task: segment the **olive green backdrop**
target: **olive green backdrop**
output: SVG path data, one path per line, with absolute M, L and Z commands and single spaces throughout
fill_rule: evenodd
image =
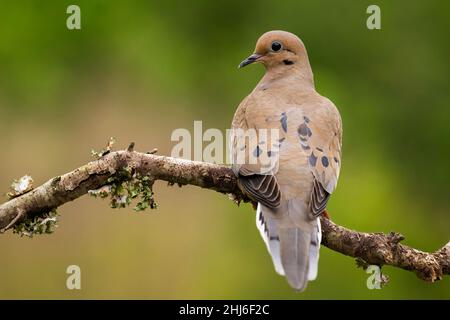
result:
M 450 4 L 444 1 L 375 1 L 381 7 L 382 30 L 369 31 L 366 27 L 366 8 L 372 1 L 201 1 L 3 1 L 0 6 L 0 191 L 6 193 L 11 180 L 30 173 L 38 185 L 54 176 L 69 171 L 89 161 L 91 148 L 100 149 L 112 135 L 121 149 L 134 140 L 138 150 L 145 151 L 158 147 L 160 154 L 171 154 L 170 134 L 174 128 L 193 128 L 193 120 L 203 120 L 204 128 L 228 129 L 235 107 L 254 86 L 263 73 L 262 65 L 237 70 L 237 64 L 251 53 L 260 34 L 271 29 L 288 30 L 300 36 L 307 45 L 318 91 L 333 100 L 340 110 L 344 124 L 343 166 L 338 187 L 328 206 L 334 222 L 362 231 L 399 231 L 407 237 L 405 243 L 423 250 L 435 251 L 450 240 L 449 188 L 450 172 L 450 111 L 449 56 Z M 435 284 L 421 282 L 413 273 L 387 267 L 382 270 L 392 279 L 382 290 L 368 290 L 366 286 L 367 273 L 355 267 L 355 260 L 322 248 L 318 279 L 302 294 L 294 293 L 274 271 L 269 256 L 254 224 L 254 213 L 249 205 L 237 207 L 223 195 L 191 187 L 170 187 L 158 182 L 155 188 L 159 210 L 136 214 L 131 209 L 109 210 L 108 202 L 84 197 L 62 207 L 59 227 L 53 235 L 25 239 L 11 233 L 0 236 L 0 298 L 246 298 L 329 299 L 358 298 L 371 299 L 450 298 L 450 277 Z M 66 290 L 66 266 L 78 264 L 82 271 L 82 291 Z M 82 30 L 70 32 L 66 27 L 66 7 L 74 3 L 80 5 Z

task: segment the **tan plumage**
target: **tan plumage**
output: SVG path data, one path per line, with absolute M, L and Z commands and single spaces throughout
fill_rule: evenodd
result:
M 298 37 L 290 33 L 282 31 L 271 31 L 261 36 L 256 45 L 255 53 L 241 63 L 240 67 L 255 62 L 262 63 L 266 68 L 266 73 L 253 91 L 241 103 L 235 113 L 232 124 L 232 129 L 279 129 L 279 141 L 260 141 L 256 150 L 248 150 L 253 147 L 249 143 L 243 148 L 238 148 L 237 138 L 233 139 L 232 154 L 235 160 L 237 153 L 245 149 L 259 158 L 269 154 L 273 157 L 276 152 L 277 164 L 270 172 L 261 172 L 261 164 L 238 163 L 234 162 L 233 168 L 242 190 L 259 203 L 257 213 L 257 222 L 274 262 L 277 272 L 286 275 L 289 284 L 297 290 L 304 290 L 308 280 L 313 280 L 317 273 L 317 264 L 320 241 L 320 222 L 317 218 L 324 210 L 330 195 L 335 189 L 339 175 L 341 160 L 341 142 L 342 130 L 341 119 L 338 111 L 332 102 L 315 91 L 313 76 L 305 47 Z

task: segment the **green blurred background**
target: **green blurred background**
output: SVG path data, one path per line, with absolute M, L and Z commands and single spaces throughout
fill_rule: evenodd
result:
M 237 71 L 236 65 L 251 52 L 259 35 L 271 29 L 289 30 L 300 36 L 307 45 L 318 91 L 333 100 L 340 110 L 344 123 L 343 165 L 338 188 L 328 207 L 334 222 L 362 231 L 399 231 L 406 236 L 405 244 L 432 252 L 450 241 L 449 189 L 450 171 L 450 111 L 449 58 L 450 2 L 376 1 L 382 12 L 382 30 L 369 31 L 366 27 L 366 8 L 373 1 L 190 1 L 85 1 L 1 1 L 0 11 L 0 191 L 6 193 L 11 180 L 30 173 L 38 185 L 53 176 L 67 172 L 89 161 L 91 148 L 101 149 L 112 135 L 121 149 L 134 140 L 140 152 L 159 147 L 159 154 L 171 154 L 170 134 L 174 128 L 193 128 L 193 120 L 203 120 L 203 128 L 228 128 L 236 107 L 264 73 L 261 65 Z M 356 298 L 373 299 L 450 298 L 450 277 L 434 284 L 422 282 L 412 273 L 388 267 L 382 268 L 391 280 L 382 290 L 367 290 L 366 285 L 367 273 L 355 267 L 355 260 L 322 247 L 318 279 L 303 294 L 293 293 L 283 278 L 275 274 L 268 254 L 255 226 L 253 209 L 248 205 L 237 207 L 223 195 L 192 187 L 168 187 L 158 182 L 155 188 L 159 209 L 138 215 L 130 209 L 112 210 L 105 201 L 84 197 L 60 208 L 60 226 L 53 235 L 26 239 L 10 233 L 0 236 L 0 298 L 242 298 L 333 299 Z M 67 291 L 65 269 L 70 264 L 80 265 L 82 272 L 82 290 Z M 66 7 L 74 2 L 81 7 L 81 31 L 69 31 L 66 27 Z

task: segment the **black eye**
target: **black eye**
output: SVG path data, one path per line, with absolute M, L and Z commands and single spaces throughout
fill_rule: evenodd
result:
M 271 47 L 272 51 L 276 52 L 280 50 L 282 47 L 281 43 L 277 41 L 273 41 L 275 42 L 272 42 Z

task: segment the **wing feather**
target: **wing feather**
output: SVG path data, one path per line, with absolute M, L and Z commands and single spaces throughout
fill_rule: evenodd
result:
M 241 175 L 239 170 L 238 180 L 244 191 L 254 200 L 270 208 L 276 208 L 280 206 L 281 194 L 278 184 L 274 175 L 265 175 L 255 174 L 249 175 L 248 173 Z

